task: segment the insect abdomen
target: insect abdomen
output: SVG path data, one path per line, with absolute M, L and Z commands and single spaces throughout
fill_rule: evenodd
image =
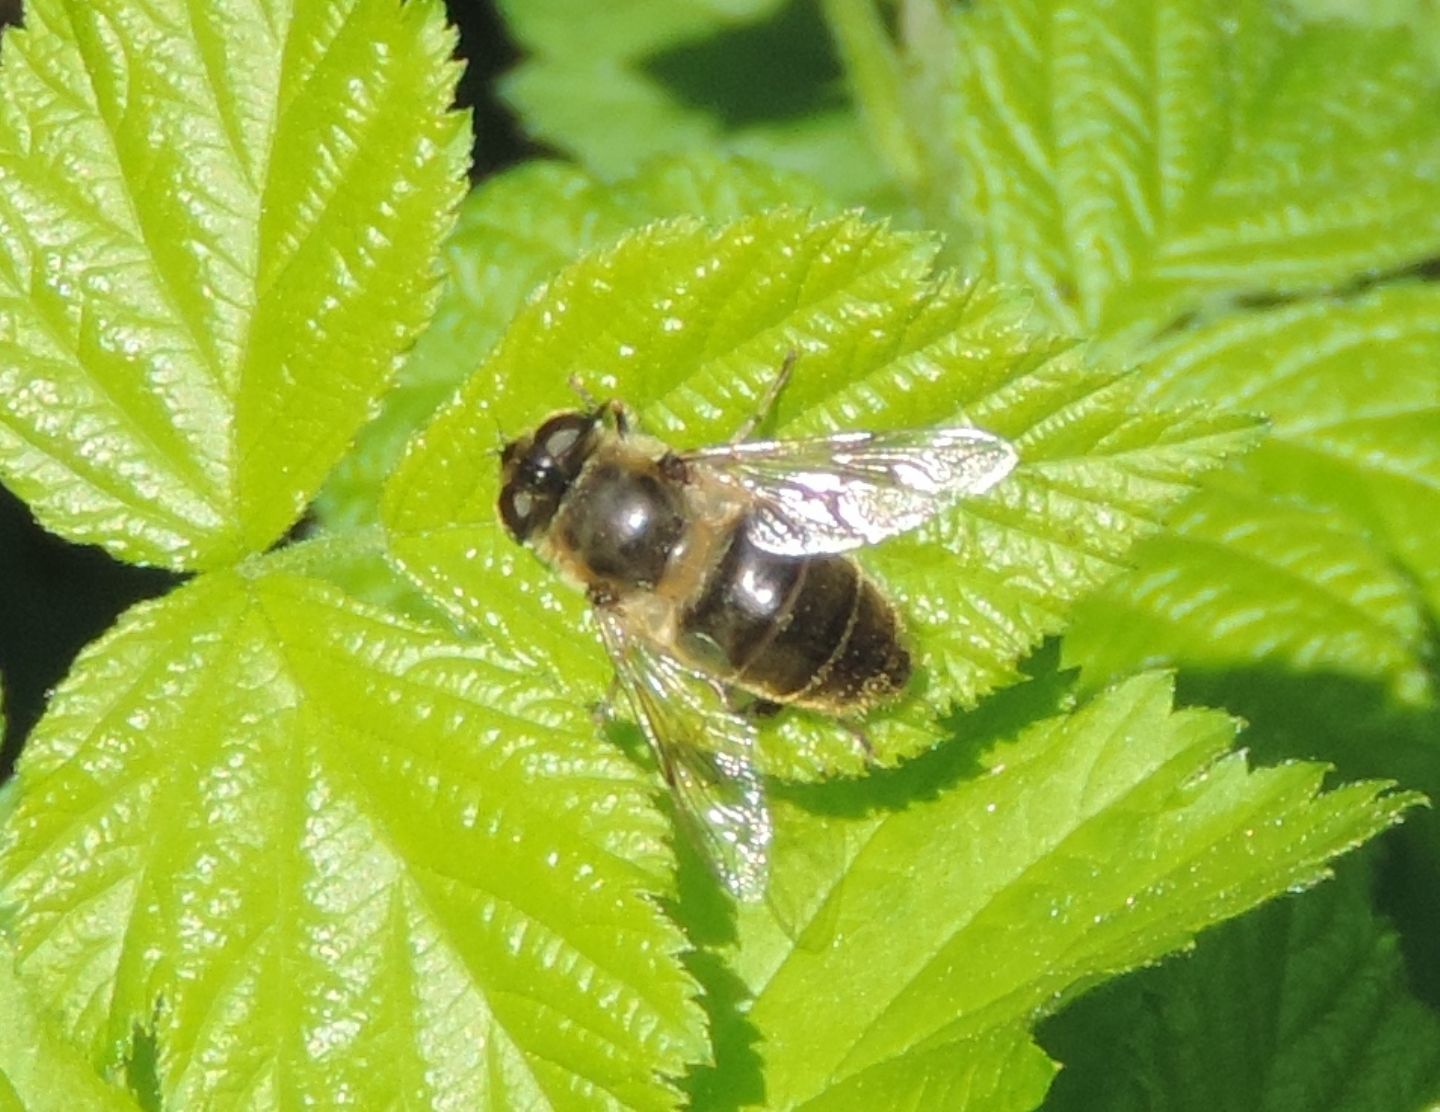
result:
M 726 680 L 772 701 L 809 706 L 833 713 L 856 712 L 902 689 L 910 675 L 910 658 L 899 639 L 898 624 L 892 607 L 852 561 L 842 556 L 783 557 L 758 548 L 747 537 L 743 520 L 737 524 L 725 553 L 680 623 L 687 641 L 720 656 Z

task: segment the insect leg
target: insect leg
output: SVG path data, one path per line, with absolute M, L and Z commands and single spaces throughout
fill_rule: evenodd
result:
M 663 476 L 672 483 L 683 484 L 690 481 L 690 470 L 684 458 L 673 452 L 668 452 L 658 460 L 658 466 Z
M 756 410 L 740 427 L 731 439 L 732 444 L 749 440 L 757 427 L 768 417 L 785 385 L 789 379 L 798 356 L 797 350 L 792 348 L 787 353 L 779 369 L 761 398 Z
M 591 706 L 591 716 L 597 727 L 603 729 L 617 718 L 616 710 L 619 700 L 625 693 L 619 673 L 614 672 L 605 695 Z M 597 610 L 606 611 L 612 609 L 616 603 L 616 599 L 612 591 L 602 585 L 594 584 L 587 589 L 587 599 Z
M 875 753 L 868 734 L 863 727 L 842 718 L 835 721 L 843 729 L 850 734 L 859 748 L 867 764 L 874 764 Z
M 611 680 L 604 695 L 589 706 L 591 717 L 597 729 L 604 730 L 621 719 L 618 710 L 619 702 L 624 696 L 624 689 L 619 674 L 612 674 Z
M 781 712 L 784 708 L 783 704 L 769 700 L 758 698 L 750 703 L 747 712 L 752 719 L 765 719 L 773 717 Z
M 764 699 L 750 694 L 739 688 L 726 686 L 723 690 L 725 704 L 728 710 L 735 714 L 753 722 L 773 717 L 785 708 L 783 704 Z

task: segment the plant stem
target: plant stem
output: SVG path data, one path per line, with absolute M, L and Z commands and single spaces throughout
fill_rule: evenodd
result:
M 845 66 L 857 106 L 872 146 L 888 165 L 895 179 L 908 189 L 916 187 L 921 179 L 921 162 L 904 104 L 904 79 L 901 62 L 880 16 L 875 0 L 822 0 L 823 10 Z

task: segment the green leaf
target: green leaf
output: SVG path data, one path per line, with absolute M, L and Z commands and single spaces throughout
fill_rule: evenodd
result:
M 1136 569 L 1081 605 L 1066 643 L 1067 660 L 1085 666 L 1094 683 L 1161 660 L 1207 669 L 1262 664 L 1376 680 L 1407 701 L 1428 699 L 1434 615 L 1440 613 L 1440 519 L 1432 510 L 1440 491 L 1440 377 L 1425 370 L 1440 365 L 1440 292 L 1430 285 L 1396 285 L 1351 299 L 1310 301 L 1265 312 L 1221 317 L 1152 347 L 1145 394 L 1157 404 L 1181 404 L 1214 398 L 1271 415 L 1273 435 L 1232 474 L 1207 483 L 1206 495 L 1185 508 L 1170 533 L 1138 548 Z
M 732 955 L 736 971 L 754 996 L 744 1012 L 763 1062 L 768 1107 L 866 1107 L 851 1098 L 874 1080 L 906 1107 L 927 1106 L 921 1096 L 961 1086 L 974 1065 L 967 1048 L 992 1041 L 1014 1048 L 1014 1033 L 1103 977 L 1143 965 L 1190 943 L 1198 932 L 1288 889 L 1309 885 L 1327 875 L 1326 861 L 1385 828 L 1420 798 L 1371 781 L 1320 793 L 1325 767 L 1311 762 L 1248 770 L 1243 754 L 1232 749 L 1234 723 L 1214 711 L 1173 711 L 1169 678 L 1149 673 L 1110 691 L 1074 712 L 1027 726 L 1056 683 L 1054 677 L 1006 692 L 973 718 L 971 744 L 956 743 L 894 773 L 877 773 L 852 785 L 797 789 L 779 819 L 791 846 L 840 834 L 843 848 L 834 855 L 777 852 L 774 884 L 805 896 L 785 922 L 768 906 L 742 908 Z M 992 1107 L 980 1098 L 946 1108 Z
M 100 1079 L 78 1053 L 55 1034 L 41 1010 L 35 1007 L 14 971 L 14 951 L 0 933 L 0 1109 L 22 1112 L 72 1112 L 78 1108 L 98 1112 L 133 1112 L 140 1107 L 134 1099 Z
M 1416 39 L 1433 63 L 1440 62 L 1440 12 L 1427 0 L 1289 0 L 1296 11 L 1308 18 L 1346 21 L 1364 27 L 1402 28 Z
M 450 111 L 457 71 L 439 3 L 430 0 L 198 5 L 179 0 L 36 1 L 26 6 L 26 27 L 7 30 L 0 84 L 0 474 L 51 530 L 130 560 L 186 568 L 215 566 L 269 547 L 294 521 L 374 406 L 401 350 L 425 322 L 434 280 L 431 263 L 461 189 L 469 138 L 464 116 Z
M 735 153 L 822 181 L 833 196 L 856 201 L 886 185 L 846 94 L 843 71 L 817 3 L 779 0 L 717 0 L 680 4 L 664 0 L 638 0 L 600 5 L 575 4 L 572 0 L 503 0 L 500 6 L 512 35 L 527 57 L 502 82 L 502 91 L 533 134 L 607 178 L 628 174 L 651 157 L 694 151 Z
M 673 1106 L 672 1077 L 707 1053 L 692 982 L 679 965 L 680 934 L 646 897 L 669 872 L 668 826 L 652 804 L 650 781 L 596 735 L 590 713 L 437 631 L 367 607 L 266 557 L 241 572 L 210 572 L 161 600 L 137 607 L 81 658 L 24 753 L 17 795 L 0 843 L 0 919 L 16 943 L 22 979 L 98 1069 L 117 1070 L 140 1029 L 153 1035 L 159 1091 L 166 1107 L 272 1108 L 349 1101 L 368 1108 L 456 1102 L 470 1108 Z
M 803 179 L 742 160 L 695 156 L 652 161 L 633 177 L 605 184 L 578 169 L 556 162 L 528 162 L 477 187 L 462 205 L 458 222 L 441 256 L 447 281 L 434 317 L 404 364 L 397 387 L 386 399 L 385 408 L 327 484 L 315 508 L 319 519 L 329 526 L 346 527 L 375 521 L 380 484 L 393 472 L 409 437 L 477 366 L 523 302 L 547 278 L 587 250 L 612 244 L 629 231 L 657 219 L 686 215 L 715 224 L 785 203 L 824 210 L 832 207 L 815 186 Z
M 1427 506 L 1440 492 L 1440 375 L 1430 373 L 1440 362 L 1440 291 L 1434 284 L 1394 284 L 1351 298 L 1313 300 L 1264 313 L 1222 318 L 1151 346 L 1145 394 L 1159 404 L 1199 403 L 1219 398 L 1269 415 L 1273 434 L 1246 467 L 1285 500 L 1345 511 L 1385 548 L 1433 609 L 1440 613 L 1440 524 Z
M 583 702 L 600 697 L 611 672 L 595 638 L 578 636 L 587 604 L 505 536 L 496 515 L 499 442 L 576 403 L 567 376 L 635 405 L 642 427 L 681 447 L 724 441 L 751 410 L 789 348 L 800 352 L 793 379 L 780 400 L 774 427 L 788 435 L 971 422 L 1013 440 L 1023 461 L 1015 477 L 917 533 L 866 554 L 864 562 L 900 604 L 921 661 L 910 697 L 866 725 L 885 763 L 934 744 L 934 717 L 1014 678 L 1016 660 L 1061 626 L 1072 601 L 1118 570 L 1133 540 L 1154 528 L 1168 504 L 1189 490 L 1192 477 L 1248 441 L 1246 420 L 1135 408 L 1132 377 L 1091 367 L 1067 345 L 1027 329 L 1023 307 L 995 289 L 932 278 L 930 242 L 849 217 L 818 221 L 801 212 L 777 209 L 712 231 L 691 220 L 657 224 L 566 269 L 523 309 L 489 359 L 413 445 L 388 487 L 383 515 L 391 552 L 417 584 L 462 624 L 485 631 L 499 654 L 517 657 Z M 794 713 L 769 729 L 771 770 L 797 777 L 864 763 L 852 736 L 819 716 Z
M 1300 18 L 1280 3 L 1156 0 L 1122 10 L 1085 0 L 977 4 L 954 17 L 948 51 L 916 38 L 912 46 L 922 79 L 951 91 L 948 126 L 925 148 L 939 182 L 963 182 L 948 224 L 966 234 L 969 262 L 1034 286 L 1054 321 L 1100 334 L 1108 354 L 1145 365 L 1145 400 L 1158 405 L 1196 404 L 1266 414 L 1275 434 L 1233 473 L 1205 480 L 1206 495 L 1177 516 L 1171 532 L 1138 548 L 1136 570 L 1082 603 L 1066 642 L 1066 660 L 1084 665 L 1092 685 L 1163 662 L 1205 669 L 1258 664 L 1374 680 L 1405 701 L 1430 698 L 1434 620 L 1440 609 L 1440 533 L 1427 505 L 1440 487 L 1440 380 L 1423 370 L 1440 360 L 1440 305 L 1431 286 L 1391 284 L 1357 292 L 1348 287 L 1440 253 L 1440 86 L 1403 23 L 1382 30 Z
M 1404 29 L 1364 32 L 1349 24 L 1304 22 L 1275 0 L 1151 0 L 1139 6 L 1095 0 L 988 1 L 959 7 L 952 19 L 953 51 L 917 41 L 912 51 L 923 88 L 940 87 L 945 130 L 931 145 L 931 176 L 952 207 L 939 218 L 965 241 L 965 263 L 1036 290 L 1060 327 L 1082 333 L 1155 335 L 1199 309 L 1252 294 L 1309 292 L 1344 285 L 1357 275 L 1399 269 L 1440 253 L 1440 90 L 1431 63 Z
M 979 1110 L 986 1112 L 1028 1112 L 1039 1105 L 1055 1073 L 1055 1066 L 1023 1030 L 1017 1027 L 984 1032 L 975 1036 L 938 1045 L 904 1058 L 888 1062 L 843 1080 L 800 1105 L 809 1112 L 905 1107 L 918 1109 Z
M 1390 1112 L 1427 1107 L 1440 1098 L 1440 1020 L 1409 993 L 1395 935 L 1373 912 L 1362 872 L 1346 867 L 1339 880 L 1300 897 L 1278 901 L 1203 938 L 1194 954 L 1101 989 L 1042 1028 L 1042 1042 L 1066 1064 L 1046 1106 L 1047 1112 L 1104 1108 L 1110 1112 L 1229 1109 L 1282 1112 L 1305 1108 L 1353 1112 Z
M 1305 672 L 1277 661 L 1248 666 L 1230 665 L 1223 670 L 1190 669 L 1179 676 L 1180 699 L 1191 705 L 1223 706 L 1247 723 L 1247 744 L 1256 762 L 1268 763 L 1301 757 L 1333 764 L 1337 780 L 1390 777 L 1436 801 L 1440 792 L 1440 704 L 1401 702 L 1376 681 L 1322 671 Z M 1440 949 L 1434 945 L 1435 925 L 1440 922 L 1440 818 L 1433 806 L 1412 815 L 1401 828 L 1386 836 L 1378 900 L 1403 937 L 1409 984 L 1433 1007 L 1440 1005 Z

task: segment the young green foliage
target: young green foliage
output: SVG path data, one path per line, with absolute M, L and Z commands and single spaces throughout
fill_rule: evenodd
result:
M 1120 7 L 1082 0 L 957 5 L 915 0 L 900 4 L 895 45 L 864 0 L 834 0 L 823 6 L 875 145 L 932 224 L 949 230 L 966 265 L 1034 289 L 1056 328 L 1068 333 L 1099 332 L 1117 358 L 1157 366 L 1146 400 L 1166 406 L 1185 401 L 1271 415 L 1280 436 L 1180 518 L 1175 532 L 1140 550 L 1141 568 L 1087 606 L 1068 652 L 1099 680 L 1161 659 L 1215 667 L 1260 662 L 1373 677 L 1405 699 L 1426 698 L 1437 608 L 1433 500 L 1440 438 L 1435 399 L 1434 301 L 1424 287 L 1349 298 L 1347 288 L 1440 254 L 1440 93 L 1420 17 L 1403 5 L 1162 0 Z M 543 68 L 564 84 L 590 64 L 562 45 L 582 37 L 548 4 L 511 14 L 523 37 L 555 45 Z M 681 28 L 657 17 L 646 32 L 617 20 L 633 60 L 669 34 L 718 43 L 717 17 L 690 12 Z M 600 134 L 589 102 L 572 97 L 570 131 Z M 625 54 L 618 40 L 602 39 L 597 55 Z
M 1101 1108 L 1114 1112 L 1197 1112 L 1219 1108 L 1280 1112 L 1309 1108 L 1351 1112 L 1385 1112 L 1432 1107 L 1440 1100 L 1440 1020 L 1409 992 L 1394 933 L 1372 910 L 1364 871 L 1347 864 L 1337 881 L 1300 897 L 1279 901 L 1201 938 L 1195 953 L 1105 987 L 1041 1028 L 1041 1040 L 1066 1065 L 1045 1106 L 1052 1112 L 1081 1112 Z
M 1092 2 L 983 3 L 951 14 L 926 0 L 902 4 L 901 26 L 929 15 L 960 29 L 930 54 L 867 60 L 858 0 L 831 0 L 856 85 L 890 98 L 903 71 L 944 118 L 897 185 L 914 189 L 954 229 L 977 229 L 970 258 L 1039 284 L 1040 306 L 1065 326 L 1107 329 L 1108 353 L 1095 361 L 1039 329 L 1017 295 L 933 271 L 934 242 L 835 211 L 817 189 L 753 166 L 708 159 L 659 164 L 607 185 L 557 165 L 526 168 L 480 191 L 445 259 L 450 284 L 438 321 L 407 362 L 404 390 L 331 489 L 320 516 L 336 526 L 367 520 L 400 438 L 477 365 L 456 402 L 418 439 L 385 493 L 383 547 L 466 633 L 359 601 L 336 584 L 381 550 L 376 529 L 331 537 L 258 559 L 316 492 L 427 314 L 430 263 L 457 195 L 465 130 L 449 111 L 454 74 L 437 4 L 35 0 L 0 66 L 0 471 L 72 538 L 173 567 L 208 570 L 174 595 L 139 608 L 76 663 L 4 796 L 0 829 L 0 1107 L 10 1098 L 106 1106 L 84 1065 L 117 1077 L 150 1106 L 673 1107 L 685 1071 L 702 1108 L 743 1089 L 778 1105 L 1033 1108 L 1056 1068 L 1031 1037 L 1034 1017 L 1106 976 L 1155 960 L 1200 929 L 1324 873 L 1326 860 L 1392 822 L 1414 799 L 1372 782 L 1321 794 L 1315 763 L 1249 772 L 1216 713 L 1172 710 L 1168 680 L 1142 675 L 1076 711 L 1055 676 L 1013 686 L 1004 701 L 954 713 L 1020 677 L 1017 665 L 1216 462 L 1250 442 L 1250 422 L 1231 413 L 1270 408 L 1281 435 L 1254 463 L 1210 487 L 1205 525 L 1231 546 L 1255 545 L 1335 604 L 1316 614 L 1273 590 L 1289 623 L 1280 653 L 1212 636 L 1241 606 L 1219 607 L 1191 636 L 1212 638 L 1218 656 L 1345 665 L 1421 695 L 1426 606 L 1435 607 L 1434 525 L 1411 504 L 1434 487 L 1434 393 L 1383 373 L 1384 363 L 1433 359 L 1433 304 L 1422 289 L 1224 320 L 1214 310 L 1250 293 L 1344 284 L 1356 271 L 1399 266 L 1436 248 L 1432 87 L 1399 36 L 1308 26 L 1254 1 L 1167 0 L 1131 19 Z M 923 666 L 913 691 L 872 725 L 881 764 L 917 760 L 836 785 L 773 786 L 780 819 L 770 906 L 715 912 L 715 886 L 681 884 L 677 915 L 693 941 L 734 943 L 681 962 L 682 933 L 655 898 L 676 895 L 658 778 L 600 736 L 591 716 L 611 677 L 583 605 L 499 532 L 494 507 L 498 443 L 563 406 L 571 370 L 678 446 L 724 440 L 754 404 L 788 349 L 801 354 L 769 432 L 975 422 L 1017 443 L 1023 464 L 1013 479 L 908 537 L 865 555 L 908 621 Z M 822 173 L 841 196 L 875 189 L 877 161 L 859 155 L 860 117 L 875 135 L 904 103 L 850 108 L 777 96 L 774 79 L 804 93 L 831 63 L 814 29 L 816 7 L 758 1 L 507 4 L 518 37 L 536 51 L 509 87 L 538 130 L 610 171 L 650 150 L 718 142 Z M 790 714 L 763 738 L 769 768 L 800 779 L 863 765 L 851 736 L 816 718 Z M 1395 342 L 1354 382 L 1347 351 L 1380 335 Z M 1255 485 L 1339 538 L 1273 518 Z M 1334 327 L 1321 351 L 1297 354 L 1322 322 Z M 37 1096 L 43 1069 L 76 1074 Z M 1133 354 L 1157 358 L 1144 375 L 1121 369 Z M 745 58 L 782 59 L 753 81 Z
M 49 1019 L 32 1001 L 16 972 L 16 955 L 6 935 L 0 931 L 0 1111 L 13 1112 L 65 1112 L 77 1108 L 94 1109 L 98 1112 L 134 1112 L 139 1106 L 125 1092 L 95 1077 L 82 1056 L 51 1027 Z M 15 788 L 0 785 L 0 821 L 7 817 L 14 804 Z M 0 731 L 4 728 L 3 690 L 0 686 Z
M 707 1052 L 678 932 L 643 895 L 663 887 L 670 857 L 644 775 L 595 736 L 588 708 L 508 690 L 518 676 L 432 628 L 363 605 L 288 568 L 335 565 L 327 546 L 219 570 L 283 533 L 372 408 L 400 349 L 424 320 L 435 278 L 430 263 L 462 184 L 467 128 L 449 109 L 456 71 L 438 3 L 382 0 L 200 12 L 183 3 L 64 5 L 38 0 L 4 43 L 0 239 L 7 346 L 0 449 L 5 474 L 52 528 L 133 559 L 211 570 L 172 596 L 138 609 L 77 662 L 27 749 L 0 834 L 0 917 L 27 995 L 4 1005 L 20 1024 L 40 1010 L 97 1071 L 154 1073 L 130 1085 L 164 1103 L 266 1108 L 302 1101 L 512 1107 L 519 1103 L 673 1105 L 673 1077 Z M 6 1079 L 18 1093 L 33 1089 L 32 1065 L 6 1056 Z M 37 1052 L 50 1053 L 49 1027 L 18 1027 Z M 91 1104 L 57 1084 L 54 1099 Z
M 1273 666 L 1376 680 L 1402 699 L 1416 703 L 1434 696 L 1430 671 L 1435 616 L 1440 613 L 1440 520 L 1433 508 L 1440 493 L 1440 332 L 1440 294 L 1433 285 L 1394 285 L 1344 300 L 1318 299 L 1257 314 L 1225 316 L 1151 346 L 1145 396 L 1163 405 L 1221 397 L 1272 417 L 1271 435 L 1235 475 L 1208 484 L 1204 496 L 1187 505 L 1170 532 L 1139 549 L 1136 570 L 1083 604 L 1066 642 L 1066 655 L 1102 681 L 1161 657 L 1202 668 Z
M 473 647 L 355 602 L 332 588 L 287 572 L 275 556 L 242 573 L 218 571 L 131 613 L 82 658 L 31 741 L 0 848 L 0 897 L 25 981 L 97 1068 L 119 1070 L 138 1028 L 154 1035 L 160 1093 L 167 1106 L 284 1107 L 345 1097 L 367 1107 L 455 1102 L 471 1108 L 592 1105 L 609 1098 L 631 1107 L 669 1108 L 674 1095 L 657 1074 L 677 1075 L 706 1052 L 692 983 L 679 966 L 680 934 L 643 895 L 662 886 L 669 855 L 645 774 L 597 736 L 589 713 Z
M 421 588 L 458 620 L 504 641 L 582 700 L 598 697 L 609 669 L 596 641 L 576 640 L 587 604 L 504 535 L 495 510 L 500 439 L 537 425 L 551 410 L 579 405 L 565 381 L 574 373 L 593 391 L 633 403 L 644 428 L 681 448 L 723 441 L 742 423 L 790 348 L 799 353 L 794 375 L 780 399 L 772 430 L 789 435 L 972 423 L 1012 440 L 1022 461 L 1015 476 L 913 536 L 883 546 L 863 558 L 906 614 L 922 671 L 906 701 L 870 722 L 875 753 L 885 764 L 935 743 L 934 717 L 1013 678 L 1015 661 L 1061 626 L 1069 603 L 1116 571 L 1133 541 L 1154 528 L 1166 506 L 1188 491 L 1193 477 L 1248 442 L 1248 421 L 1193 413 L 1135 411 L 1131 377 L 1090 367 L 1069 346 L 1027 330 L 1023 308 L 994 289 L 931 276 L 932 244 L 849 216 L 824 220 L 781 208 L 713 230 L 690 220 L 656 225 L 568 268 L 522 309 L 492 356 L 414 444 L 388 487 L 383 518 L 391 551 Z M 807 778 L 824 769 L 861 767 L 863 757 L 851 737 L 823 718 L 796 713 L 776 728 L 765 752 L 770 769 Z
M 425 323 L 435 279 L 431 261 L 460 195 L 469 139 L 465 116 L 449 111 L 457 72 L 439 4 L 362 0 L 344 6 L 275 0 L 262 4 L 38 0 L 26 6 L 26 27 L 6 31 L 0 79 L 0 339 L 0 474 L 50 529 L 72 540 L 101 544 L 124 559 L 187 569 L 216 566 L 270 546 L 291 525 L 372 410 L 392 371 L 396 353 Z
M 0 1108 L 5 1112 L 73 1112 L 73 1108 L 92 1109 L 96 1112 L 138 1112 L 141 1106 L 118 1086 L 112 1086 L 95 1076 L 82 1056 L 53 1029 L 42 1009 L 36 1007 L 14 970 L 14 951 L 0 934 Z
M 944 218 L 965 245 L 966 264 L 1036 290 L 1061 327 L 1083 334 L 1153 336 L 1192 313 L 1248 295 L 1298 294 L 1343 285 L 1356 275 L 1398 269 L 1439 253 L 1440 89 L 1426 59 L 1403 28 L 1364 33 L 1347 24 L 1305 21 L 1276 0 L 1149 0 L 1139 7 L 1092 0 L 1022 0 L 966 6 L 951 17 L 952 51 L 917 42 L 913 56 L 927 84 L 945 89 L 943 133 L 929 137 L 952 212 Z
M 73 1112 L 76 1108 L 101 1112 L 137 1112 L 141 1106 L 121 1089 L 108 1085 L 94 1075 L 82 1057 L 49 1027 L 47 1019 L 29 998 L 14 971 L 14 952 L 0 935 L 0 1110 L 7 1112 Z
M 1037 1085 L 1046 1076 L 1043 1055 L 1025 1044 L 1032 1021 L 1103 977 L 1149 963 L 1188 943 L 1204 928 L 1327 874 L 1326 861 L 1391 824 L 1418 796 L 1385 793 L 1375 781 L 1320 793 L 1325 766 L 1303 763 L 1253 770 L 1232 746 L 1234 723 L 1218 711 L 1172 711 L 1170 679 L 1150 673 L 1129 681 L 1074 711 L 1032 724 L 1048 698 L 1064 706 L 1064 676 L 1051 676 L 1012 690 L 970 720 L 973 736 L 904 769 L 844 786 L 805 789 L 782 817 L 794 842 L 841 837 L 841 849 L 828 857 L 781 855 L 774 884 L 807 897 L 782 923 L 769 907 L 742 908 L 732 959 L 753 997 L 742 1022 L 755 1029 L 768 1107 L 859 1108 L 882 1093 L 887 1106 L 925 1107 L 946 1092 L 945 1108 L 1033 1107 L 1036 1098 L 974 1090 L 975 1053 L 1012 1055 Z M 722 1072 L 699 1082 L 702 1099 L 727 1081 Z
M 1427 698 L 1438 577 L 1436 518 L 1423 508 L 1440 486 L 1440 397 L 1435 383 L 1437 305 L 1428 286 L 1399 286 L 1353 296 L 1310 296 L 1440 252 L 1440 90 L 1406 28 L 1364 32 L 1353 25 L 1304 19 L 1280 3 L 1154 2 L 1145 18 L 1084 0 L 1031 0 L 1015 5 L 982 4 L 948 19 L 947 50 L 918 35 L 942 27 L 936 4 L 910 4 L 915 92 L 949 89 L 938 101 L 913 101 L 915 127 L 935 120 L 920 109 L 945 105 L 945 127 L 929 134 L 930 174 L 964 188 L 942 194 L 971 263 L 1033 286 L 1058 325 L 1102 333 L 1109 351 L 1143 361 L 1149 377 L 1143 396 L 1159 406 L 1195 402 L 1266 413 L 1276 434 L 1233 475 L 1209 480 L 1205 497 L 1185 508 L 1171 532 L 1139 549 L 1139 568 L 1084 605 L 1066 651 L 1099 681 L 1166 659 L 1207 669 L 1260 663 L 1373 678 L 1406 699 Z
M 323 491 L 314 509 L 322 523 L 341 528 L 374 520 L 382 481 L 393 471 L 409 437 L 422 426 L 438 405 L 475 370 L 523 303 L 542 282 L 584 252 L 613 244 L 623 235 L 654 220 L 687 216 L 718 224 L 786 203 L 823 211 L 834 206 L 812 182 L 738 159 L 725 160 L 698 155 L 685 159 L 657 159 L 633 176 L 606 184 L 576 168 L 557 162 L 528 162 L 477 187 L 462 204 L 457 223 L 441 254 L 446 282 L 433 319 L 406 358 L 396 388 Z

